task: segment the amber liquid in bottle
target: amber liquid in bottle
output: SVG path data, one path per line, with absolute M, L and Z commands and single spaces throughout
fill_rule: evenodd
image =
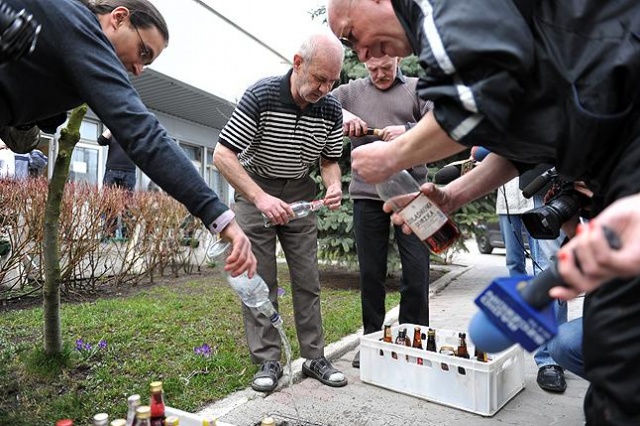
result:
M 408 223 L 410 227 L 422 240 L 434 254 L 440 254 L 451 246 L 461 235 L 460 230 L 454 222 L 429 201 L 437 211 L 424 213 L 425 217 L 421 219 L 414 225 Z M 427 232 L 420 232 L 419 224 L 431 219 L 443 222 L 433 233 Z M 424 203 L 429 198 L 422 194 L 417 194 L 408 204 L 397 212 L 404 217 L 403 213 L 415 203 Z M 431 235 L 425 237 L 428 233 Z
M 463 358 L 469 359 L 470 357 L 469 353 L 468 352 L 466 341 L 466 333 L 459 333 L 459 345 L 457 351 L 457 356 Z
M 423 349 L 422 344 L 421 331 L 420 327 L 416 326 L 414 329 L 414 335 L 412 344 L 412 348 Z M 423 358 L 419 357 L 415 360 L 418 365 L 423 365 Z

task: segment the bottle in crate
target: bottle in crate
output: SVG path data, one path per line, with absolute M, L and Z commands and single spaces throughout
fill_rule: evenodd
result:
M 123 419 L 116 419 L 112 421 L 111 420 L 110 426 L 126 426 L 127 424 L 127 420 Z
M 384 331 L 382 341 L 388 343 L 393 343 L 392 335 L 391 326 L 390 324 L 385 324 L 384 327 Z M 380 356 L 384 356 L 384 354 L 383 350 L 380 350 Z
M 412 343 L 412 347 L 415 348 L 419 349 L 423 349 L 422 344 L 422 335 L 421 330 L 419 326 L 414 327 L 414 335 Z M 416 362 L 419 365 L 423 365 L 423 358 L 419 357 L 417 357 Z
M 163 426 L 165 418 L 165 406 L 162 383 L 161 381 L 155 381 L 150 383 L 150 420 L 150 426 Z
M 409 337 L 407 335 L 407 331 L 406 327 L 403 327 L 399 329 L 398 334 L 395 341 L 395 344 L 400 345 L 411 347 L 411 341 Z M 394 353 L 392 353 L 393 358 L 397 359 L 397 355 L 394 351 Z M 409 361 L 409 358 L 407 354 L 406 356 L 406 360 Z
M 467 346 L 466 341 L 466 333 L 462 332 L 458 334 L 459 338 L 459 344 L 457 349 L 456 356 L 463 358 L 469 359 L 470 357 Z
M 429 328 L 427 333 L 427 337 L 426 350 L 429 351 L 433 352 L 437 352 L 436 341 L 436 333 L 434 329 Z
M 405 170 L 404 170 L 392 176 L 387 180 L 376 185 L 376 189 L 379 195 L 384 201 L 389 202 L 396 213 L 401 216 L 414 233 L 436 254 L 440 254 L 448 248 L 459 238 L 461 234 L 456 224 L 435 204 L 425 195 L 420 192 L 420 184 Z
M 476 346 L 474 353 L 474 357 L 475 357 L 477 361 L 484 362 L 488 362 L 488 357 L 486 352 L 480 351 Z

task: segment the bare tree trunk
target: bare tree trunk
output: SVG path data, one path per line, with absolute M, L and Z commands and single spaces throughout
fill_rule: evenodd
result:
M 44 329 L 44 341 L 45 353 L 49 356 L 61 354 L 62 350 L 62 345 L 60 311 L 60 271 L 59 238 L 59 220 L 62 200 L 65 186 L 68 176 L 72 153 L 73 149 L 80 138 L 79 128 L 87 111 L 87 106 L 83 105 L 73 110 L 66 128 L 62 129 L 59 141 L 59 149 L 55 162 L 53 174 L 50 182 L 45 213 L 44 236 L 44 263 L 45 281 L 43 295 Z

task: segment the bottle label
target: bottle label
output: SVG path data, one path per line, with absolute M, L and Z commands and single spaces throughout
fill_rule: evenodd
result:
M 419 194 L 401 210 L 397 213 L 402 217 L 419 239 L 425 240 L 433 235 L 437 231 L 447 222 L 448 218 L 428 197 L 423 194 Z

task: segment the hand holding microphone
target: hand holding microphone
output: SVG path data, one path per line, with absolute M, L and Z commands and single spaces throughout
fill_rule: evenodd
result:
M 500 278 L 496 280 L 479 295 L 474 302 L 481 308 L 471 321 L 469 329 L 469 335 L 476 346 L 486 352 L 495 353 L 506 349 L 514 343 L 518 343 L 530 352 L 553 338 L 557 332 L 557 326 L 551 303 L 554 299 L 549 296 L 549 290 L 554 287 L 567 285 L 558 272 L 555 261 L 550 267 L 537 276 L 528 281 L 521 278 Z M 603 227 L 608 244 L 612 249 L 617 250 L 621 248 L 621 242 L 616 233 L 609 228 Z

